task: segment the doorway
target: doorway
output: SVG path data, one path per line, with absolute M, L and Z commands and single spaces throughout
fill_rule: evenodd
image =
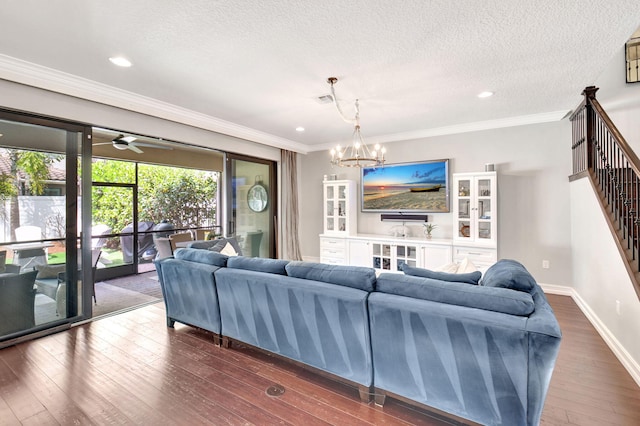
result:
M 227 153 L 226 162 L 227 222 L 227 236 L 235 236 L 245 256 L 274 258 L 276 254 L 276 242 L 275 233 L 277 217 L 275 161 L 267 160 Z

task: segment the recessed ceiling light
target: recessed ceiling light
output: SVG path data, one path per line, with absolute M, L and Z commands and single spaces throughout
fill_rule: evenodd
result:
M 495 94 L 493 93 L 495 92 L 486 91 L 479 93 L 477 96 L 480 98 L 485 98 L 490 97 Z
M 109 60 L 114 64 L 121 67 L 131 67 L 132 63 L 127 59 L 123 57 L 110 57 Z
M 305 130 L 305 128 L 301 126 L 297 126 L 295 130 L 298 132 L 304 132 Z

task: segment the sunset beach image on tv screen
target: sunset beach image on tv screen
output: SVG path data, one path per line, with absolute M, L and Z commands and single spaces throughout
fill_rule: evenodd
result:
M 449 212 L 448 193 L 448 160 L 439 160 L 426 162 L 389 165 L 381 167 L 368 167 L 362 169 L 362 211 L 419 212 Z

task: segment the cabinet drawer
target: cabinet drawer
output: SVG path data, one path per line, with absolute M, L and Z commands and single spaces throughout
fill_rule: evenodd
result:
M 346 261 L 345 258 L 341 258 L 327 257 L 322 256 L 321 259 L 321 263 L 333 265 L 346 265 Z
M 321 238 L 320 239 L 320 246 L 321 250 L 326 249 L 340 249 L 345 250 L 346 248 L 346 240 L 341 238 L 327 238 L 323 237 Z
M 320 252 L 321 257 L 332 258 L 346 258 L 346 249 L 343 247 L 335 247 L 337 248 L 331 247 L 327 248 L 325 247 L 321 247 L 321 254 Z
M 453 250 L 453 260 L 457 262 L 461 261 L 467 258 L 477 265 L 490 265 L 497 262 L 497 250 L 493 248 L 464 247 L 456 246 Z

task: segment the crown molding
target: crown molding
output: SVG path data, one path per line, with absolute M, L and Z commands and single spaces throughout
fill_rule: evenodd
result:
M 305 154 L 309 151 L 308 146 L 300 143 L 276 136 L 204 114 L 154 99 L 53 69 L 0 54 L 0 78 L 10 81 L 107 105 L 144 114 L 239 138 L 281 149 L 285 149 Z
M 168 103 L 120 89 L 67 73 L 8 56 L 0 54 L 0 78 L 22 84 L 119 108 L 136 112 L 223 134 L 281 149 L 285 149 L 304 154 L 311 152 L 329 149 L 340 142 L 322 144 L 311 146 L 263 132 Z M 566 110 L 477 122 L 377 136 L 367 138 L 368 143 L 389 143 L 462 133 L 558 121 L 562 120 L 567 114 Z
M 558 111 L 529 115 L 519 116 L 500 119 L 460 124 L 450 126 L 384 135 L 371 137 L 366 137 L 367 144 L 386 144 L 403 141 L 421 139 L 430 137 L 456 134 L 518 126 L 544 123 L 549 122 L 560 121 L 568 114 L 567 110 Z M 309 147 L 310 152 L 330 149 L 340 143 L 344 144 L 344 140 L 340 142 L 330 143 Z

